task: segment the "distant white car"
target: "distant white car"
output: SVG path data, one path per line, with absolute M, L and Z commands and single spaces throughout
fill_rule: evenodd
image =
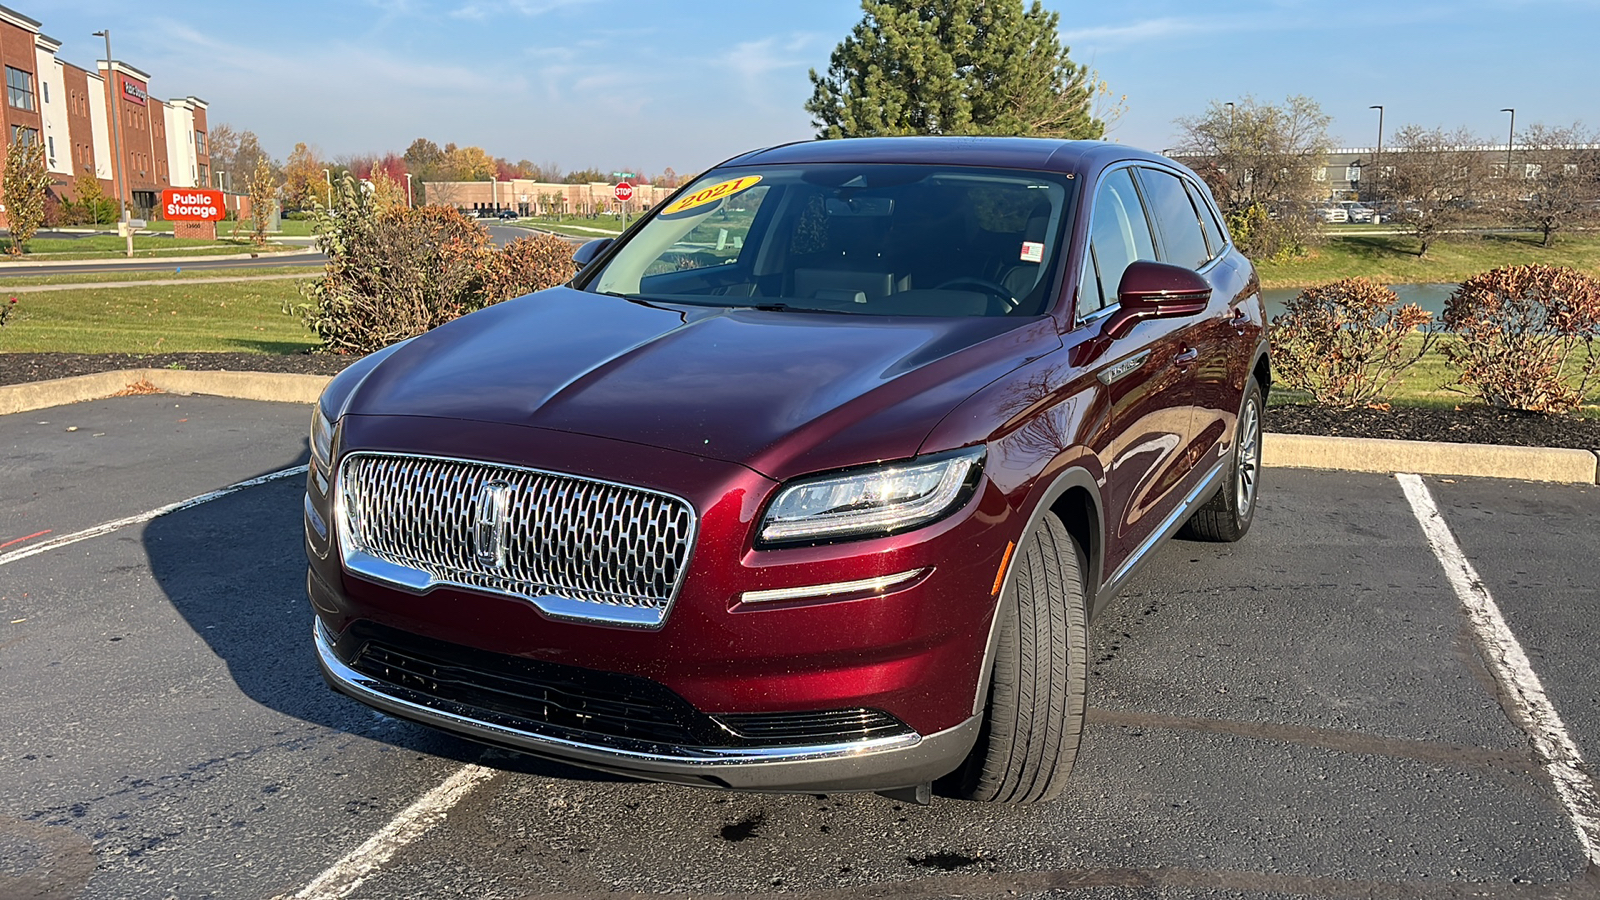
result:
M 1349 216 L 1343 207 L 1336 205 L 1326 205 L 1315 208 L 1314 213 L 1324 224 L 1343 223 L 1349 222 Z
M 1356 201 L 1344 201 L 1339 204 L 1345 212 L 1349 223 L 1375 223 L 1379 221 L 1378 215 L 1372 207 Z

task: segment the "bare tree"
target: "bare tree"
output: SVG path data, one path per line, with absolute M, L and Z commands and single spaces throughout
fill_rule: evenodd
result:
M 1596 145 L 1597 136 L 1577 124 L 1569 127 L 1548 127 L 1536 123 L 1517 138 L 1518 160 L 1524 167 L 1519 171 L 1508 172 L 1508 177 L 1525 177 L 1526 196 L 1509 198 L 1507 213 L 1510 220 L 1534 229 L 1542 234 L 1544 246 L 1548 246 L 1558 231 L 1600 220 L 1600 146 Z
M 1465 226 L 1478 214 L 1474 188 L 1485 180 L 1489 163 L 1480 148 L 1482 142 L 1466 130 L 1424 129 L 1416 125 L 1408 125 L 1395 134 L 1392 151 L 1386 150 L 1378 191 L 1393 206 L 1388 221 L 1405 226 L 1420 243 L 1418 257 L 1426 257 L 1428 250 L 1441 236 Z
M 1175 121 L 1181 132 L 1177 153 L 1206 180 L 1247 254 L 1264 258 L 1299 250 L 1317 235 L 1317 225 L 1310 206 L 1324 197 L 1315 175 L 1324 167 L 1332 142 L 1326 130 L 1330 119 L 1312 98 L 1291 95 L 1280 105 L 1263 103 L 1250 96 L 1228 103 L 1213 101 L 1204 114 Z

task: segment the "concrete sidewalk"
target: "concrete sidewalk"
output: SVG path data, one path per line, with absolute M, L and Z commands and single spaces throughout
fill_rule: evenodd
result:
M 1263 465 L 1270 467 L 1322 469 L 1380 473 L 1404 472 L 1433 475 L 1480 477 L 1579 484 L 1600 484 L 1600 456 L 1589 450 L 1273 434 L 1263 436 Z M 44 381 L 0 386 L 0 416 L 131 393 L 159 392 L 212 395 L 241 399 L 309 404 L 315 402 L 331 376 L 278 373 L 157 369 L 130 369 Z

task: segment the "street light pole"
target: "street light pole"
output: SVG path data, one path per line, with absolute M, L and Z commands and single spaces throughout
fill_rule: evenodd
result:
M 1378 178 L 1382 178 L 1383 172 L 1381 166 L 1381 160 L 1382 144 L 1384 125 L 1384 105 L 1376 105 L 1368 107 L 1379 111 L 1377 142 L 1374 157 L 1374 166 Z
M 412 173 L 406 172 L 405 174 L 406 182 L 407 204 L 409 208 L 414 208 L 414 203 L 412 197 Z
M 92 33 L 92 36 L 103 36 L 106 44 L 106 78 L 111 108 L 114 145 L 114 176 L 119 185 L 118 197 L 122 202 L 122 213 L 121 217 L 122 229 L 126 237 L 126 256 L 132 258 L 134 254 L 132 229 L 129 225 L 131 203 L 126 180 L 123 175 L 123 153 L 122 149 L 120 117 L 118 113 L 120 106 L 120 97 L 115 89 L 116 79 L 112 55 L 110 29 Z
M 1510 126 L 1508 134 L 1508 141 L 1506 159 L 1506 178 L 1509 179 L 1511 175 L 1513 144 L 1514 144 L 1515 112 L 1515 108 L 1505 108 L 1499 111 L 1510 113 Z

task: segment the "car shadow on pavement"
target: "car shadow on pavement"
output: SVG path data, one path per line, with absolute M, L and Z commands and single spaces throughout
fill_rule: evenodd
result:
M 485 747 L 436 730 L 389 717 L 329 689 L 320 674 L 312 641 L 312 613 L 305 592 L 306 561 L 302 535 L 303 476 L 292 476 L 246 489 L 194 507 L 155 518 L 146 526 L 143 538 L 151 572 L 174 608 L 225 664 L 241 692 L 256 703 L 299 720 L 410 750 L 467 762 L 485 762 Z M 488 764 L 500 769 L 572 780 L 626 780 L 516 753 L 490 753 Z M 304 464 L 304 453 L 293 464 Z

